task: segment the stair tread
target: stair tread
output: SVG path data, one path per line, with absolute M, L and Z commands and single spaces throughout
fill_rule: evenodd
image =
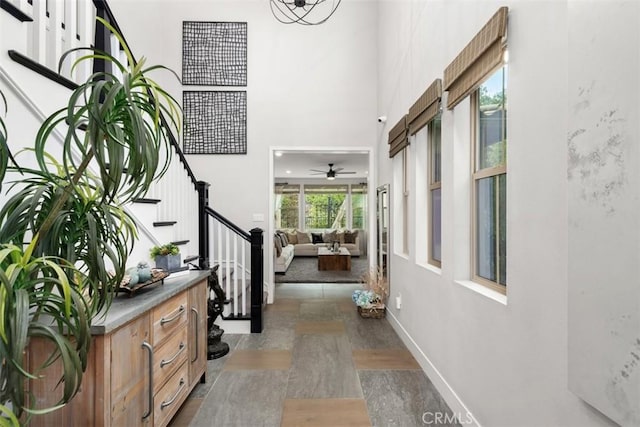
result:
M 32 22 L 33 19 L 16 7 L 13 4 L 6 0 L 0 0 L 0 8 L 1 8 L 10 14 L 15 18 L 22 22 Z
M 176 224 L 178 222 L 176 221 L 156 221 L 158 222 L 153 222 L 153 226 L 156 227 L 168 226 L 172 226 Z
M 190 242 L 190 240 L 181 240 L 177 241 L 173 241 L 170 243 L 177 246 L 181 245 L 184 245 Z M 198 258 L 200 257 L 197 255 L 193 255 Z
M 161 202 L 161 199 L 147 198 L 137 198 L 132 200 L 133 203 L 148 204 L 157 204 Z

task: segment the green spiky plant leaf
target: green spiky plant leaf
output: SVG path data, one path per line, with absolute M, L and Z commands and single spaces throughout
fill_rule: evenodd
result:
M 10 196 L 0 210 L 0 353 L 3 365 L 0 371 L 0 427 L 5 420 L 22 419 L 62 407 L 78 392 L 86 365 L 91 338 L 90 325 L 93 318 L 106 312 L 125 273 L 128 258 L 137 235 L 135 224 L 122 206 L 135 198 L 144 196 L 152 183 L 163 175 L 170 161 L 172 150 L 160 115 L 168 117 L 167 123 L 177 131 L 180 126 L 180 110 L 175 100 L 146 74 L 165 67 L 145 67 L 144 58 L 136 64 L 124 41 L 107 22 L 97 17 L 100 23 L 112 31 L 124 46 L 128 60 L 126 64 L 105 52 L 89 48 L 75 49 L 63 55 L 61 63 L 74 51 L 83 51 L 72 66 L 72 70 L 84 61 L 99 59 L 109 63 L 119 73 L 97 72 L 70 94 L 67 105 L 48 117 L 39 128 L 33 148 L 22 152 L 22 156 L 33 155 L 37 167 L 20 169 L 7 161 L 12 158 L 8 150 L 5 125 L 0 119 L 0 171 L 20 171 L 17 180 L 10 183 Z M 27 380 L 37 381 L 38 372 L 54 362 L 62 364 L 63 375 L 59 384 L 63 394 L 53 407 L 38 407 L 37 396 L 30 396 L 25 387 Z M 28 368 L 23 359 L 30 341 L 35 338 L 46 341 L 54 350 L 41 366 Z M 62 143 L 62 152 L 54 157 L 46 151 L 56 139 Z

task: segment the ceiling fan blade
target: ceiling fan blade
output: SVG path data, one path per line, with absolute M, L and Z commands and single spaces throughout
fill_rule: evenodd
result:
M 310 175 L 324 175 L 327 173 L 325 172 L 317 172 L 313 173 L 308 174 Z
M 337 168 L 333 169 L 334 172 L 338 172 L 344 169 L 345 168 L 339 167 L 341 168 Z
M 344 174 L 356 174 L 356 172 L 354 171 L 347 171 L 343 172 L 336 172 L 341 175 Z
M 310 171 L 320 173 L 326 173 L 327 171 L 312 169 L 310 169 Z

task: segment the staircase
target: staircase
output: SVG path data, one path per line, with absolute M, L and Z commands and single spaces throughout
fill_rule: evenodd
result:
M 262 332 L 263 284 L 262 229 L 244 231 L 209 206 L 208 183 L 197 180 L 180 148 L 179 142 L 163 119 L 172 147 L 172 157 L 168 170 L 143 198 L 135 200 L 124 208 L 134 218 L 140 234 L 128 262 L 133 265 L 140 261 L 152 262 L 149 258 L 149 249 L 153 246 L 172 242 L 180 247 L 184 263 L 194 268 L 209 268 L 219 264 L 218 275 L 227 297 L 223 316 L 216 321 L 228 332 L 241 333 Z M 78 47 L 92 45 L 102 49 L 126 62 L 117 39 L 95 20 L 96 15 L 104 18 L 122 34 L 109 6 L 104 0 L 82 1 L 0 0 L 0 89 L 7 99 L 9 110 L 6 121 L 10 134 L 9 143 L 14 153 L 29 145 L 35 132 L 48 115 L 65 104 L 76 84 L 86 80 L 93 71 L 87 67 L 81 68 L 70 78 L 67 64 L 59 75 L 56 70 L 59 56 L 66 50 Z M 94 60 L 93 69 L 98 70 L 105 65 Z M 55 156 L 57 148 L 51 147 L 49 151 Z M 6 195 L 0 195 L 0 204 L 5 200 Z M 62 133 L 57 137 L 62 144 Z

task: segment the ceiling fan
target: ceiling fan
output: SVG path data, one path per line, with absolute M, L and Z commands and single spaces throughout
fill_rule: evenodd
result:
M 334 164 L 329 162 L 328 167 L 329 165 L 329 170 L 327 171 L 323 171 L 314 169 L 310 169 L 313 173 L 310 175 L 319 175 L 326 174 L 326 178 L 329 180 L 333 180 L 335 179 L 337 175 L 350 174 L 354 174 L 357 172 L 353 171 L 343 171 L 344 168 L 339 168 L 333 169 Z

